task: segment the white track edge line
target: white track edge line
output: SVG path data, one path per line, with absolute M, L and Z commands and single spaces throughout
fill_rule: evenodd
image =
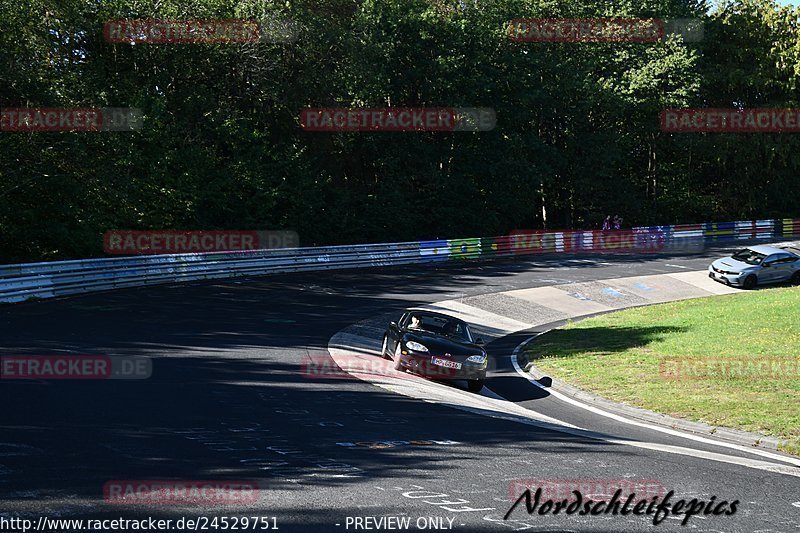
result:
M 651 430 L 670 435 L 684 438 L 698 442 L 733 449 L 738 451 L 757 455 L 777 461 L 788 463 L 800 467 L 800 459 L 787 457 L 756 448 L 749 448 L 736 444 L 724 442 L 704 437 L 629 419 L 583 403 L 551 389 L 543 386 L 527 373 L 521 369 L 517 361 L 517 356 L 520 350 L 543 332 L 526 340 L 516 347 L 511 356 L 511 361 L 517 373 L 535 386 L 546 391 L 554 397 L 571 405 L 622 423 Z

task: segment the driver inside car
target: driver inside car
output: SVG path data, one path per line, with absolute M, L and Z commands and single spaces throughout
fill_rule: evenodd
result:
M 444 334 L 451 336 L 458 336 L 458 324 L 455 322 L 450 322 L 446 323 L 443 329 Z

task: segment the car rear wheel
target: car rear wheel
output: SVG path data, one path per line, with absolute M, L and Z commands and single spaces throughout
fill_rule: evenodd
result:
M 755 288 L 757 284 L 757 280 L 756 276 L 751 274 L 746 277 L 742 285 L 744 289 L 751 289 Z
M 472 380 L 468 380 L 468 390 L 471 392 L 476 393 L 481 391 L 484 385 L 484 379 L 474 379 Z
M 796 271 L 793 275 L 790 281 L 792 285 L 800 285 L 800 271 Z
M 394 369 L 399 371 L 403 371 L 403 367 L 401 363 L 401 349 L 400 342 L 398 342 L 395 352 L 394 357 Z

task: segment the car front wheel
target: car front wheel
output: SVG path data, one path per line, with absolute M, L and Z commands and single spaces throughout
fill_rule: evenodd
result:
M 381 351 L 381 357 L 385 359 L 390 357 L 388 353 L 387 354 L 388 342 L 388 336 L 384 336 L 383 339 Z
M 800 285 L 800 271 L 796 271 L 793 275 L 790 281 L 792 285 Z
M 742 285 L 744 289 L 751 289 L 755 288 L 757 284 L 757 280 L 756 276 L 751 274 L 746 277 Z
M 484 385 L 484 379 L 474 379 L 468 381 L 468 389 L 470 392 L 477 393 L 481 391 Z
M 399 371 L 403 371 L 403 367 L 401 363 L 401 349 L 400 342 L 398 342 L 395 352 L 394 357 L 394 369 Z

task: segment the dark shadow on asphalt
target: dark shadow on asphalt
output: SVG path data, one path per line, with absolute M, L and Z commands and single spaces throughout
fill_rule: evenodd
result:
M 5 505 L 29 501 L 28 493 L 55 499 L 64 493 L 101 504 L 103 484 L 110 480 L 170 479 L 183 480 L 258 480 L 263 489 L 289 491 L 328 486 L 346 486 L 366 478 L 387 480 L 407 476 L 410 468 L 429 476 L 447 475 L 448 460 L 475 459 L 474 451 L 499 446 L 510 453 L 585 453 L 587 446 L 624 455 L 632 450 L 591 438 L 593 434 L 567 434 L 549 429 L 482 417 L 476 425 L 475 410 L 470 413 L 364 387 L 356 380 L 304 375 L 303 366 L 261 359 L 230 359 L 209 356 L 156 358 L 151 379 L 135 381 L 52 381 L 41 383 L 0 381 L 0 403 L 8 407 L 0 424 L 4 442 L 18 445 L 4 463 L 13 466 L 0 485 L 0 502 Z M 401 444 L 412 441 L 453 441 L 459 444 Z
M 531 265 L 548 258 L 530 256 L 523 261 L 472 262 L 442 266 L 413 267 L 332 273 L 310 273 L 132 289 L 0 308 L 0 354 L 93 354 L 153 357 L 153 376 L 146 380 L 29 382 L 0 380 L 0 430 L 4 447 L 0 469 L 0 507 L 10 510 L 39 502 L 57 510 L 61 500 L 88 502 L 83 517 L 103 512 L 102 489 L 105 481 L 124 479 L 256 479 L 268 489 L 293 491 L 317 487 L 340 487 L 368 479 L 407 478 L 411 469 L 420 478 L 447 475 L 449 458 L 475 458 L 475 451 L 494 447 L 508 453 L 584 454 L 588 449 L 625 455 L 632 449 L 588 437 L 483 417 L 476 423 L 476 415 L 384 392 L 348 379 L 309 379 L 302 374 L 302 357 L 325 354 L 329 337 L 353 322 L 420 303 L 403 294 L 441 295 L 463 287 L 494 293 L 504 287 L 490 284 L 523 271 L 546 271 L 551 267 Z M 393 446 L 386 448 L 339 445 L 346 443 L 415 440 L 458 441 L 458 445 Z M 613 256 L 615 262 L 642 263 L 653 258 Z M 597 263 L 576 263 L 575 268 L 596 268 Z M 598 262 L 613 258 L 593 257 Z

